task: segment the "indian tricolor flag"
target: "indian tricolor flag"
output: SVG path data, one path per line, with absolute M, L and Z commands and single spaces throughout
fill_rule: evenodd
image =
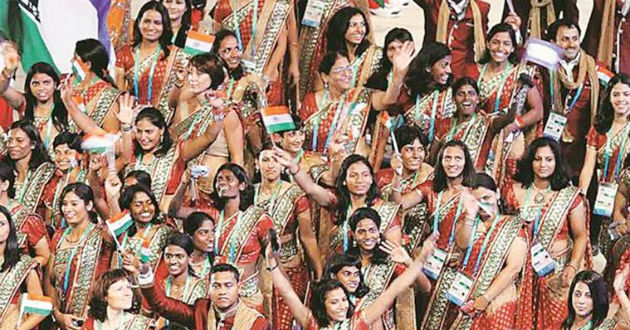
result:
M 529 38 L 525 45 L 525 53 L 523 57 L 525 60 L 542 66 L 550 70 L 555 71 L 564 52 L 558 45 L 536 38 Z
M 21 309 L 23 313 L 36 314 L 44 316 L 48 316 L 52 312 L 53 306 L 53 302 L 52 298 L 46 296 L 27 293 L 24 293 L 22 296 Z
M 87 75 L 88 70 L 89 70 L 84 62 L 77 56 L 72 62 L 72 70 L 73 74 L 77 77 L 79 82 L 84 80 L 86 75 Z
M 215 38 L 215 36 L 211 35 L 204 34 L 191 30 L 187 33 L 187 37 L 184 49 L 185 52 L 193 56 L 199 54 L 203 53 L 207 53 L 211 51 Z
M 112 134 L 106 134 L 102 135 L 86 135 L 83 140 L 81 146 L 83 150 L 92 153 L 104 153 L 113 150 L 115 143 L 117 139 L 117 136 Z
M 285 131 L 295 130 L 296 128 L 291 116 L 289 108 L 286 106 L 270 106 L 262 111 L 262 116 L 263 122 L 266 128 L 269 133 L 273 133 Z
M 606 87 L 611 79 L 614 77 L 614 73 L 607 69 L 605 65 L 598 63 L 597 68 L 597 75 L 600 82 L 600 83 Z
M 152 255 L 152 253 L 150 247 L 150 240 L 146 239 L 142 243 L 140 251 L 140 261 L 144 263 L 148 263 L 149 262 Z
M 128 211 L 126 211 L 118 214 L 107 220 L 106 223 L 107 226 L 115 237 L 119 236 L 129 229 L 133 223 L 133 219 Z

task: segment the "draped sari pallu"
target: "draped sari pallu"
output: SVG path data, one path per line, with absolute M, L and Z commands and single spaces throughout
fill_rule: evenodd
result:
M 96 125 L 102 128 L 104 120 L 110 112 L 122 92 L 107 82 L 101 80 L 96 83 L 83 90 L 79 89 L 73 89 L 72 95 L 75 100 L 80 100 L 82 105 L 85 107 L 86 114 L 93 120 Z M 70 121 L 70 131 L 80 131 L 74 121 Z
M 328 27 L 328 23 L 334 14 L 339 10 L 345 7 L 354 7 L 352 1 L 348 0 L 325 0 L 324 5 L 322 18 L 318 27 L 300 25 L 299 46 L 300 51 L 299 58 L 300 75 L 299 94 L 303 99 L 309 93 L 314 91 L 314 82 L 319 79 L 318 68 L 322 58 L 325 54 L 327 50 L 327 39 L 324 37 Z
M 59 296 L 59 301 L 61 302 L 60 311 L 66 314 L 71 314 L 80 317 L 85 317 L 87 312 L 89 299 L 92 287 L 98 277 L 108 269 L 111 254 L 108 246 L 104 243 L 102 238 L 105 230 L 100 225 L 95 225 L 87 235 L 85 239 L 76 246 L 61 248 L 61 241 L 63 230 L 58 230 L 53 238 L 52 246 L 55 248 L 52 253 L 54 260 L 52 275 L 53 279 L 53 285 Z M 68 282 L 67 293 L 63 289 L 66 270 L 67 267 L 71 267 L 68 276 Z M 77 249 L 73 257 L 73 249 Z
M 151 238 L 149 240 L 149 249 L 150 253 L 148 263 L 153 271 L 156 272 L 160 261 L 162 258 L 163 252 L 170 235 L 175 231 L 164 223 L 160 223 L 152 234 Z M 132 249 L 134 254 L 139 257 L 141 253 L 141 247 L 145 238 L 137 234 L 133 237 L 127 238 L 127 243 L 122 247 L 128 246 Z M 112 269 L 121 268 L 121 262 L 122 258 L 116 250 L 112 259 Z M 123 242 L 125 239 L 123 238 L 126 233 L 117 238 L 119 242 Z
M 39 265 L 37 261 L 29 256 L 22 254 L 16 265 L 11 268 L 0 273 L 0 325 L 4 328 L 11 329 L 15 328 L 18 322 L 19 308 L 19 301 L 20 289 L 25 281 L 31 270 L 35 270 Z
M 45 187 L 54 174 L 55 167 L 52 163 L 44 162 L 35 171 L 29 180 L 24 182 L 21 184 L 27 186 L 16 188 L 16 197 L 18 201 L 23 207 L 26 213 L 35 213 Z M 18 194 L 17 191 L 22 191 L 22 194 Z
M 472 250 L 470 263 L 461 271 L 474 280 L 469 300 L 473 300 L 485 294 L 495 279 L 502 270 L 510 249 L 512 242 L 523 233 L 523 220 L 514 216 L 502 216 L 497 225 L 497 229 L 492 232 L 487 248 L 481 259 L 476 278 L 472 276 L 476 261 L 482 248 L 482 243 L 487 233 L 482 234 L 476 238 Z M 473 318 L 462 312 L 459 307 L 451 303 L 450 308 L 456 317 L 450 329 L 465 330 L 493 330 L 502 329 L 507 330 L 514 329 L 516 314 L 517 293 L 515 284 L 511 283 L 508 287 L 501 292 L 488 306 L 483 313 Z M 482 222 L 480 226 L 486 226 Z
M 475 114 L 468 122 L 464 122 L 457 124 L 455 117 L 447 118 L 440 122 L 438 136 L 442 143 L 445 144 L 452 140 L 458 140 L 463 142 L 467 147 L 476 170 L 483 170 L 490 147 L 490 141 L 487 140 L 491 122 L 490 118 L 484 115 L 479 114 Z M 454 123 L 458 125 L 453 127 Z
M 343 144 L 347 152 L 351 153 L 357 153 L 366 156 L 368 152 L 367 142 L 365 140 L 365 131 L 370 109 L 369 94 L 367 90 L 363 88 L 357 88 L 349 91 L 340 101 L 332 103 L 320 109 L 315 105 L 316 112 L 310 115 L 304 122 L 304 129 L 306 133 L 305 146 L 311 149 L 314 144 L 314 140 L 317 140 L 315 152 L 327 154 L 329 145 L 336 136 L 347 136 L 349 140 Z M 329 131 L 334 128 L 334 133 Z M 337 114 L 338 110 L 342 112 Z M 344 102 L 343 105 L 339 102 Z
M 556 265 L 554 272 L 543 277 L 537 277 L 532 266 L 531 253 L 527 253 L 527 259 L 518 302 L 516 328 L 531 329 L 549 329 L 560 328 L 561 324 L 568 315 L 568 309 L 567 304 L 569 287 L 563 287 L 561 275 L 565 265 L 570 260 L 572 242 L 568 233 L 566 238 L 569 242 L 569 249 L 560 256 L 555 257 Z M 556 193 L 546 211 L 544 209 L 540 217 L 540 227 L 537 240 L 548 252 L 558 238 L 558 234 L 568 226 L 568 217 L 574 205 L 582 200 L 579 189 L 571 186 L 563 189 Z M 583 263 L 587 269 L 592 268 L 592 260 L 589 256 L 591 247 L 587 246 Z M 532 214 L 536 212 L 526 212 Z
M 413 125 L 422 129 L 424 133 L 430 135 L 431 129 L 435 133 L 437 123 L 446 118 L 450 118 L 454 116 L 456 112 L 456 105 L 454 101 L 452 89 L 449 87 L 441 91 L 436 90 L 415 99 L 410 99 L 408 104 L 409 108 L 404 111 L 404 116 L 405 120 L 409 125 Z M 431 126 L 433 122 L 433 129 Z
M 209 282 L 196 276 L 189 274 L 190 284 L 186 283 L 185 289 L 189 284 L 191 288 L 187 291 L 183 290 L 182 293 L 183 296 L 176 300 L 178 300 L 185 303 L 189 305 L 194 305 L 197 300 L 205 298 L 208 296 Z M 164 317 L 158 316 L 155 321 L 156 329 L 161 329 L 167 325 L 167 321 Z M 166 278 L 162 283 L 163 286 L 166 286 Z M 167 296 L 171 299 L 173 297 Z

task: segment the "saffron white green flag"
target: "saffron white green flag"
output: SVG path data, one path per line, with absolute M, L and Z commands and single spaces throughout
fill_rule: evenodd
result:
M 289 108 L 286 106 L 270 106 L 262 111 L 262 116 L 263 122 L 268 132 L 272 133 L 290 130 L 295 130 L 295 125 L 292 119 Z
M 192 30 L 190 30 L 187 35 L 184 51 L 192 56 L 203 53 L 207 53 L 211 51 L 215 38 L 214 36 L 210 35 L 203 34 Z
M 26 293 L 22 294 L 21 308 L 23 313 L 38 314 L 44 316 L 48 316 L 52 311 L 53 307 L 53 303 L 52 298 L 46 296 Z

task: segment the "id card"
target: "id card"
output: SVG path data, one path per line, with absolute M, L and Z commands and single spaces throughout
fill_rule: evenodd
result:
M 467 276 L 460 272 L 458 272 L 449 289 L 447 293 L 447 299 L 453 303 L 461 307 L 465 304 L 471 291 L 473 284 L 473 280 Z
M 556 266 L 555 261 L 549 254 L 544 247 L 540 243 L 536 243 L 531 249 L 532 265 L 538 276 L 541 277 L 545 276 L 550 273 L 554 270 Z
M 241 60 L 241 64 L 243 68 L 243 69 L 246 73 L 250 73 L 255 71 L 255 64 L 253 61 L 249 60 L 243 60 L 245 59 Z
M 437 280 L 445 263 L 447 259 L 448 254 L 444 251 L 436 248 L 431 256 L 430 255 L 424 265 L 423 272 L 429 277 L 434 280 Z
M 556 141 L 560 141 L 565 126 L 567 122 L 567 117 L 552 112 L 549 116 L 548 120 L 544 128 L 543 136 L 554 139 Z
M 203 165 L 193 165 L 191 169 L 191 174 L 194 178 L 207 177 L 209 174 L 209 169 L 207 166 Z
M 308 0 L 308 1 L 302 21 L 301 20 L 302 25 L 308 26 L 316 28 L 320 26 L 324 11 L 325 7 L 325 3 L 320 0 Z
M 597 194 L 596 200 L 594 206 L 594 214 L 606 217 L 610 217 L 612 214 L 614 206 L 614 202 L 618 186 L 616 183 L 600 183 Z

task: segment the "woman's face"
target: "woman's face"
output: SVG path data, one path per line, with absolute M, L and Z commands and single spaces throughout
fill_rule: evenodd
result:
M 161 36 L 163 32 L 162 15 L 156 10 L 147 10 L 142 16 L 140 20 L 139 25 L 140 32 L 142 39 L 147 41 L 152 42 L 158 41 Z
M 166 246 L 164 253 L 164 259 L 167 265 L 169 274 L 173 277 L 178 276 L 184 273 L 188 272 L 190 258 L 186 251 L 181 246 L 171 244 Z
M 209 74 L 201 71 L 194 66 L 190 65 L 188 79 L 191 91 L 196 94 L 202 93 L 210 88 L 212 81 Z
M 425 147 L 421 144 L 420 140 L 416 138 L 413 143 L 405 145 L 401 149 L 401 157 L 403 162 L 403 166 L 406 170 L 411 171 L 416 171 L 420 169 L 426 155 Z
M 360 269 L 353 266 L 344 266 L 335 274 L 336 278 L 343 286 L 349 293 L 355 293 L 359 286 L 360 282 Z
M 169 15 L 169 19 L 172 21 L 179 21 L 187 10 L 185 0 L 164 0 L 162 3 L 167 10 Z
M 336 60 L 330 71 L 330 72 L 327 76 L 327 81 L 330 87 L 335 89 L 341 92 L 345 92 L 352 87 L 352 80 L 353 70 L 347 58 L 339 56 Z
M 556 160 L 553 152 L 550 146 L 543 146 L 536 150 L 532 164 L 532 168 L 535 175 L 537 177 L 540 179 L 549 179 L 553 174 L 555 170 L 556 164 Z
M 475 113 L 479 102 L 479 98 L 477 93 L 474 87 L 466 84 L 462 86 L 456 91 L 455 96 L 455 102 L 457 107 L 457 111 L 462 114 L 467 116 L 471 115 Z
M 363 40 L 366 34 L 367 28 L 367 24 L 361 14 L 356 14 L 349 20 L 348 27 L 346 31 L 344 36 L 346 40 L 346 42 L 351 44 L 356 45 L 360 44 Z
M 576 314 L 582 317 L 588 317 L 593 311 L 593 302 L 590 290 L 587 284 L 581 281 L 576 283 L 573 293 L 571 298 L 573 306 L 575 310 Z
M 280 134 L 281 136 L 280 147 L 286 151 L 292 153 L 298 153 L 302 149 L 305 139 L 305 135 L 304 131 L 300 130 L 295 130 L 293 131 L 287 131 Z
M 9 221 L 4 214 L 0 212 L 0 244 L 3 244 L 7 242 L 9 236 L 10 230 L 10 226 Z
M 41 103 L 44 103 L 51 99 L 54 95 L 55 90 L 57 86 L 53 78 L 45 73 L 37 73 L 33 75 L 29 85 L 31 92 L 37 101 Z
M 379 229 L 375 222 L 371 219 L 367 218 L 368 219 L 363 219 L 358 222 L 355 230 L 353 233 L 353 235 L 358 244 L 359 248 L 365 251 L 373 251 L 378 243 L 380 236 Z
M 476 199 L 482 204 L 486 206 L 490 209 L 494 211 L 498 210 L 498 200 L 499 198 L 497 192 L 491 190 L 481 186 L 473 190 L 473 194 Z M 482 219 L 487 219 L 495 214 L 488 214 L 482 207 L 479 211 Z
M 69 170 L 77 165 L 79 159 L 79 155 L 76 150 L 69 148 L 67 144 L 61 144 L 54 148 L 54 163 L 58 169 L 64 172 Z
M 214 226 L 213 222 L 209 220 L 204 220 L 201 225 L 194 233 L 192 237 L 195 249 L 202 252 L 209 253 L 213 251 L 214 237 Z
M 10 129 L 8 136 L 7 147 L 9 156 L 12 160 L 17 161 L 25 158 L 30 156 L 34 147 L 31 140 L 26 133 L 20 128 Z
M 348 298 L 346 294 L 342 288 L 336 288 L 326 293 L 325 298 L 325 303 L 326 313 L 329 318 L 334 321 L 340 322 L 346 319 L 349 307 L 349 303 Z
M 140 191 L 135 193 L 130 204 L 130 211 L 133 219 L 138 222 L 146 224 L 151 222 L 155 215 L 156 209 L 149 196 L 144 192 Z
M 405 43 L 399 40 L 394 40 L 387 45 L 386 54 L 390 62 L 392 62 L 395 55 L 396 54 L 401 50 L 404 44 Z
M 275 157 L 272 150 L 263 150 L 260 154 L 258 160 L 259 165 L 262 177 L 266 180 L 274 182 L 281 176 L 282 167 Z
M 512 40 L 508 32 L 498 32 L 487 42 L 487 46 L 489 54 L 492 60 L 497 63 L 502 63 L 508 60 L 510 54 L 515 50 L 515 46 L 513 45 Z
M 116 310 L 126 310 L 132 308 L 133 297 L 133 293 L 131 285 L 127 279 L 121 279 L 114 283 L 108 288 L 107 293 L 106 300 L 109 307 Z
M 230 70 L 234 70 L 238 68 L 241 62 L 242 55 L 242 51 L 239 47 L 237 38 L 233 36 L 226 36 L 221 42 L 219 46 L 218 53 L 221 58 L 222 58 L 229 68 Z
M 245 183 L 241 183 L 238 178 L 233 172 L 228 169 L 223 169 L 217 174 L 215 188 L 218 193 L 219 197 L 225 200 L 228 199 L 235 198 L 240 196 L 240 191 L 245 189 Z
M 363 195 L 367 195 L 370 187 L 373 181 L 372 173 L 367 165 L 361 162 L 356 162 L 349 166 L 346 175 L 346 180 L 345 180 L 349 193 L 360 196 Z
M 91 201 L 87 203 L 77 195 L 71 191 L 66 193 L 62 201 L 61 211 L 66 221 L 69 225 L 77 225 L 83 221 L 89 221 L 89 212 L 92 208 L 92 203 Z
M 465 154 L 463 150 L 458 146 L 450 146 L 444 149 L 442 160 L 442 166 L 447 178 L 452 179 L 458 178 L 462 173 L 465 167 Z
M 451 62 L 452 58 L 451 55 L 448 55 L 437 61 L 431 66 L 429 70 L 433 80 L 437 83 L 441 85 L 446 85 L 451 74 Z
M 138 143 L 143 151 L 148 152 L 158 149 L 164 130 L 163 128 L 160 128 L 147 119 L 142 119 L 136 123 L 136 130 L 135 137 Z
M 613 87 L 611 91 L 610 97 L 611 103 L 615 112 L 620 115 L 627 116 L 630 114 L 630 86 L 621 82 L 617 82 Z

